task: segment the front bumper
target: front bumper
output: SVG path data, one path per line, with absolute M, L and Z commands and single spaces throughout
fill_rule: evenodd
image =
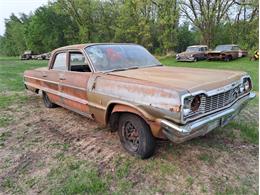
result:
M 174 124 L 174 123 L 164 119 L 161 119 L 160 121 L 163 133 L 168 139 L 175 143 L 181 143 L 190 139 L 200 136 L 202 136 L 206 134 L 212 130 L 218 127 L 222 127 L 229 123 L 229 121 L 233 119 L 236 115 L 238 115 L 243 107 L 247 104 L 249 100 L 253 99 L 255 97 L 255 93 L 251 92 L 250 94 L 242 98 L 236 102 L 230 107 L 221 111 L 215 113 L 194 121 L 182 126 Z
M 193 57 L 176 57 L 176 60 L 182 62 L 180 61 L 187 62 L 191 62 L 195 61 L 195 58 Z

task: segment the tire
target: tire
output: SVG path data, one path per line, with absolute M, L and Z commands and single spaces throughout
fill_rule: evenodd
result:
M 231 56 L 225 56 L 224 60 L 225 62 L 229 62 L 232 58 Z
M 194 59 L 194 62 L 197 62 L 198 60 L 198 58 L 196 56 Z
M 120 117 L 119 121 L 118 132 L 121 143 L 125 150 L 126 150 L 131 154 L 140 158 L 143 159 L 150 158 L 148 157 L 152 156 L 155 150 L 155 139 L 152 134 L 150 130 L 150 128 L 143 119 L 136 115 L 128 113 L 123 113 Z
M 42 94 L 43 100 L 43 104 L 44 102 L 45 107 L 49 108 L 53 108 L 57 107 L 57 105 L 51 102 L 50 99 L 49 99 L 47 94 L 45 94 L 47 93 L 43 91 Z

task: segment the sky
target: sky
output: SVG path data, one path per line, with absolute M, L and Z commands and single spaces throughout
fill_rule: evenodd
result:
M 7 19 L 13 13 L 18 16 L 19 16 L 19 13 L 24 13 L 28 15 L 29 13 L 34 11 L 39 7 L 48 3 L 48 0 L 0 0 L 0 35 L 3 35 L 5 31 L 5 26 L 4 19 Z

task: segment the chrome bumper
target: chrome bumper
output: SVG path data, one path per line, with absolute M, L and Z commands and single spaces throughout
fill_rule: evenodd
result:
M 182 58 L 180 57 L 175 59 L 179 62 L 192 62 L 196 59 L 194 57 L 186 58 Z
M 181 143 L 190 139 L 207 134 L 207 133 L 216 128 L 221 126 L 222 127 L 229 123 L 229 121 L 233 119 L 236 115 L 238 115 L 243 107 L 247 104 L 249 100 L 253 99 L 255 97 L 255 93 L 251 92 L 250 94 L 240 99 L 236 102 L 230 107 L 224 110 L 215 113 L 194 121 L 182 126 L 174 124 L 174 123 L 164 119 L 161 119 L 161 124 L 162 130 L 165 136 L 170 140 L 175 143 Z

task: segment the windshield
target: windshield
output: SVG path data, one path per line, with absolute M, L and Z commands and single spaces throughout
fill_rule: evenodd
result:
M 138 45 L 124 44 L 115 44 L 107 45 L 103 44 L 105 45 L 95 45 L 85 48 L 85 50 L 90 58 L 94 66 L 97 71 L 114 71 L 126 69 L 145 67 L 161 65 L 159 61 L 154 57 L 144 48 Z
M 198 47 L 188 47 L 186 50 L 186 52 L 195 52 L 199 51 L 200 48 Z
M 232 50 L 232 46 L 230 45 L 219 45 L 213 50 L 218 51 L 228 51 Z

